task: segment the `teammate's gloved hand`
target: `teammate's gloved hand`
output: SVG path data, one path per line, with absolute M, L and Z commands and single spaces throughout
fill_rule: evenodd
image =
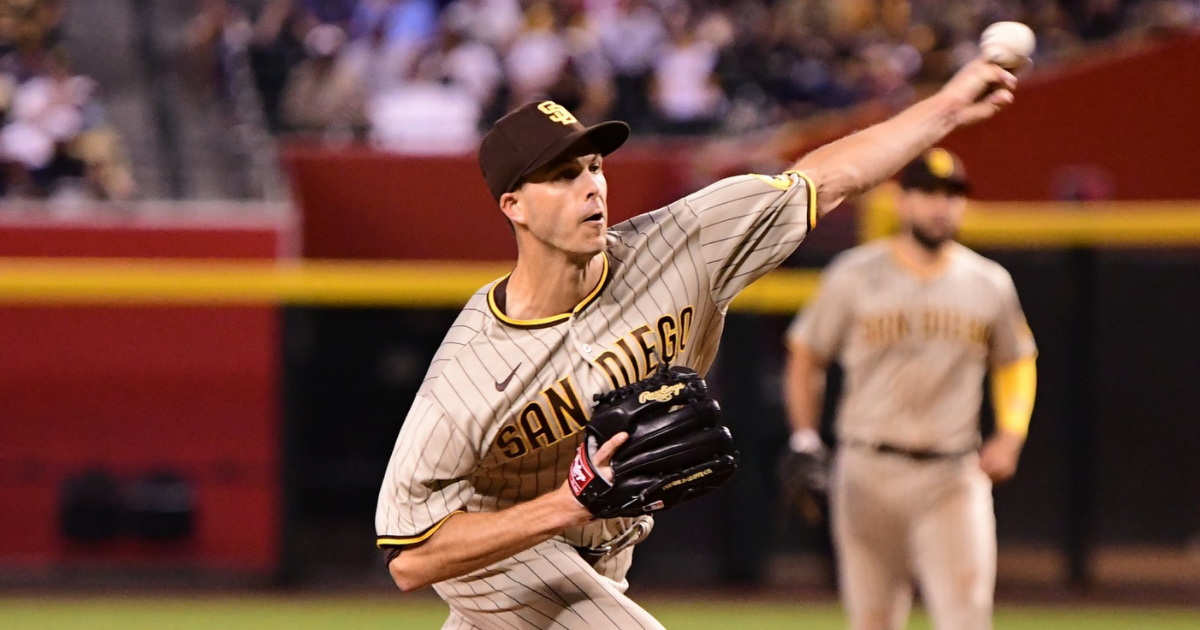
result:
M 810 429 L 794 432 L 788 444 L 777 464 L 777 473 L 781 487 L 786 497 L 800 512 L 805 521 L 814 525 L 820 524 L 825 518 L 829 488 L 830 459 L 829 451 L 816 431 Z

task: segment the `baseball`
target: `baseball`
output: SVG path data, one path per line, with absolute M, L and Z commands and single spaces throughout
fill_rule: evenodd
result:
M 1036 39 L 1032 30 L 1023 23 L 1007 21 L 990 24 L 982 33 L 980 41 L 980 50 L 985 60 L 1011 70 L 1019 67 L 1029 61 L 1035 49 Z

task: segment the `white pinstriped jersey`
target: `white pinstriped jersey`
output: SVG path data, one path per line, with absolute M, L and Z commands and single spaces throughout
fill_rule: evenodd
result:
M 872 444 L 885 444 L 915 450 L 955 452 L 971 450 L 979 445 L 978 417 L 982 396 L 982 383 L 988 368 L 1006 365 L 1037 352 L 1012 280 L 1003 267 L 959 244 L 952 244 L 941 267 L 931 276 L 922 278 L 888 239 L 854 248 L 838 256 L 824 273 L 818 296 L 797 316 L 789 330 L 789 341 L 803 344 L 824 360 L 840 360 L 846 375 L 836 426 L 839 440 Z
M 671 205 L 611 227 L 602 278 L 593 292 L 570 313 L 535 321 L 516 321 L 503 314 L 505 278 L 483 288 L 471 298 L 441 345 L 400 432 L 381 489 L 375 517 L 379 547 L 398 547 L 423 541 L 455 512 L 498 511 L 554 490 L 563 483 L 590 414 L 592 396 L 646 376 L 661 360 L 706 372 L 716 352 L 727 306 L 738 292 L 783 261 L 800 244 L 815 222 L 815 192 L 805 176 L 791 172 L 778 176 L 745 175 L 722 180 Z M 608 519 L 566 531 L 560 539 L 576 547 L 597 547 L 628 529 L 631 519 Z

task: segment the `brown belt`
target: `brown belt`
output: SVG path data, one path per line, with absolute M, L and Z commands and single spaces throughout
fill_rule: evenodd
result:
M 911 449 L 884 443 L 873 444 L 862 442 L 849 442 L 848 445 L 853 447 L 870 449 L 882 454 L 899 455 L 918 461 L 931 461 L 949 459 L 962 457 L 974 452 L 976 449 L 970 449 L 950 452 L 920 449 Z

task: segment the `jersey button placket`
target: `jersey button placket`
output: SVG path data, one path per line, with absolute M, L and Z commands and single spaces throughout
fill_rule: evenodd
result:
M 574 314 L 568 321 L 568 334 L 572 343 L 587 359 L 590 364 L 593 351 L 592 345 L 582 340 L 577 329 L 578 318 L 578 314 Z
M 592 395 L 602 391 L 606 391 L 605 386 L 607 382 L 598 369 L 594 355 L 598 348 L 592 343 L 581 338 L 580 331 L 576 329 L 577 318 L 573 316 L 568 325 L 568 334 L 571 338 L 571 342 L 579 351 L 583 357 L 586 368 L 584 374 L 580 374 L 581 380 L 580 384 L 584 386 L 584 395 L 588 401 L 592 401 Z M 589 381 L 590 387 L 582 384 Z M 588 378 L 582 378 L 586 374 Z

